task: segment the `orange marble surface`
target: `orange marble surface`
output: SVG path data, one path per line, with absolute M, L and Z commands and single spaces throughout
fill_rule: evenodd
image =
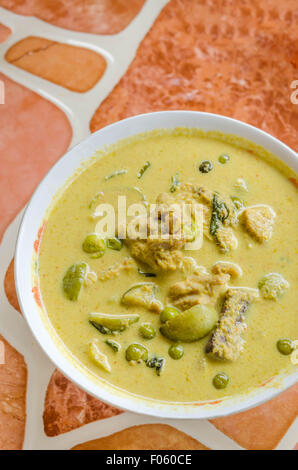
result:
M 26 398 L 27 368 L 23 356 L 20 354 L 0 335 L 0 341 L 4 342 L 5 354 L 5 364 L 0 366 L 0 449 L 11 450 L 16 450 L 22 447 L 24 437 L 26 418 Z
M 298 150 L 298 107 L 290 102 L 291 91 L 290 85 L 297 77 L 298 23 L 297 0 L 269 0 L 262 2 L 258 0 L 244 0 L 240 2 L 216 0 L 172 0 L 165 8 L 140 46 L 136 57 L 126 74 L 94 115 L 90 129 L 94 131 L 110 123 L 129 116 L 150 111 L 178 109 L 197 110 L 218 113 L 242 120 L 261 128 L 282 140 L 294 149 Z
M 8 266 L 4 280 L 4 288 L 6 295 L 7 299 L 11 305 L 16 310 L 20 313 L 22 313 L 21 312 L 16 292 L 15 284 L 14 271 L 14 259 L 13 259 Z
M 60 372 L 56 370 L 51 378 L 46 395 L 44 412 L 43 417 L 44 425 L 44 429 L 47 436 L 52 437 L 67 432 L 94 421 L 111 417 L 121 413 L 121 411 L 102 402 L 92 397 L 80 389 L 63 376 Z
M 298 414 L 298 384 L 287 391 L 268 402 L 251 410 L 228 417 L 215 419 L 211 421 L 217 428 L 233 439 L 239 444 L 246 449 L 253 450 L 265 450 L 274 449 L 282 438 Z
M 0 0 L 0 6 L 8 9 L 18 14 L 29 16 L 34 16 L 52 24 L 66 29 L 97 34 L 115 34 L 123 30 L 135 17 L 143 6 L 145 0 L 112 0 L 28 0 L 24 1 L 20 0 Z
M 190 109 L 214 112 L 231 116 L 251 123 L 275 135 L 293 148 L 298 149 L 298 107 L 290 102 L 291 82 L 297 78 L 298 60 L 298 15 L 295 0 L 267 0 L 263 2 L 256 0 L 237 2 L 217 0 L 172 0 L 165 8 L 140 46 L 135 59 L 123 78 L 96 112 L 90 125 L 92 131 L 117 120 L 134 114 L 162 109 Z M 0 74 L 6 89 L 6 104 L 0 106 L 0 241 L 6 227 L 27 201 L 36 185 L 50 167 L 68 147 L 71 139 L 71 128 L 64 114 L 49 102 Z M 54 1 L 44 0 L 0 0 L 0 5 L 24 15 L 33 15 L 62 27 L 79 31 L 112 34 L 121 30 L 133 19 L 143 4 L 144 0 L 132 0 L 128 3 L 123 0 Z M 229 417 L 212 420 L 216 427 L 247 449 L 261 448 L 270 449 L 276 446 L 297 414 L 298 408 L 297 388 L 293 388 L 273 400 L 252 410 Z M 58 435 L 92 421 L 112 416 L 118 411 L 90 397 L 56 371 L 50 381 L 45 402 L 44 417 L 45 433 L 50 436 Z M 24 434 L 25 412 L 26 366 L 21 355 L 5 342 L 7 358 L 6 365 L 0 365 L 0 449 L 21 448 Z M 151 444 L 156 449 L 173 449 L 182 446 L 202 446 L 197 441 L 172 427 L 157 424 L 129 428 L 114 435 L 82 444 L 76 448 L 113 449 L 148 448 L 149 437 L 158 436 Z M 25 39 L 21 45 L 25 50 L 26 66 L 41 73 L 49 73 L 42 60 L 44 51 L 33 53 Z M 59 78 L 59 65 L 69 53 L 51 45 L 49 61 L 55 71 L 47 78 L 56 83 Z M 18 309 L 11 263 L 5 278 L 6 295 L 11 305 Z M 10 33 L 0 25 L 0 43 Z M 65 86 L 71 86 L 71 73 L 63 78 Z M 88 63 L 85 68 L 92 74 L 92 66 Z
M 60 43 L 37 37 L 28 37 L 13 45 L 6 53 L 5 58 L 8 62 L 16 66 L 33 74 L 76 92 L 85 92 L 92 88 L 100 79 L 103 75 L 106 69 L 106 61 L 101 55 L 89 49 L 69 45 Z
M 42 177 L 53 164 L 67 149 L 71 141 L 72 131 L 66 116 L 57 107 L 33 92 L 19 85 L 0 73 L 0 79 L 5 83 L 5 104 L 0 106 L 0 128 L 1 132 L 0 145 L 1 166 L 0 177 L 0 241 L 6 227 L 24 206 Z
M 11 33 L 10 29 L 9 28 L 5 26 L 0 23 L 0 43 L 4 42 L 7 39 Z
M 208 448 L 190 436 L 178 430 L 171 426 L 162 424 L 145 424 L 147 425 L 134 426 L 106 437 L 99 439 L 86 442 L 76 446 L 71 450 L 208 450 Z

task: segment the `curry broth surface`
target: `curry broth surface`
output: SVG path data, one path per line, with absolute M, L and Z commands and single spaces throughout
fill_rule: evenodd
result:
M 150 134 L 146 138 L 133 140 L 116 148 L 86 169 L 65 191 L 52 209 L 42 239 L 39 258 L 39 275 L 42 298 L 51 323 L 61 339 L 74 356 L 92 372 L 118 387 L 140 395 L 166 401 L 189 401 L 208 400 L 241 393 L 264 382 L 283 369 L 291 367 L 289 356 L 282 356 L 275 347 L 279 338 L 296 339 L 298 331 L 295 292 L 296 254 L 298 226 L 295 211 L 297 201 L 296 189 L 286 176 L 273 165 L 251 152 L 217 139 L 200 135 Z M 243 277 L 229 284 L 256 288 L 259 280 L 265 273 L 276 272 L 282 274 L 290 284 L 290 288 L 279 301 L 261 300 L 250 307 L 246 317 L 245 350 L 235 363 L 218 362 L 206 357 L 204 353 L 206 339 L 184 345 L 184 357 L 176 361 L 169 357 L 168 348 L 171 343 L 158 333 L 153 340 L 144 340 L 139 336 L 138 329 L 143 320 L 151 322 L 158 332 L 160 325 L 159 316 L 139 308 L 127 308 L 119 303 L 120 296 L 133 284 L 150 280 L 140 275 L 136 269 L 123 273 L 117 278 L 103 282 L 99 281 L 82 290 L 78 301 L 72 303 L 63 294 L 61 284 L 65 271 L 75 262 L 84 261 L 97 273 L 130 254 L 125 246 L 120 252 L 107 249 L 103 258 L 93 259 L 81 249 L 82 242 L 88 233 L 93 232 L 96 222 L 90 218 L 92 211 L 88 206 L 96 193 L 103 190 L 106 202 L 114 202 L 114 188 L 137 186 L 144 192 L 149 202 L 154 202 L 159 193 L 169 191 L 170 177 L 179 171 L 181 181 L 205 186 L 222 194 L 243 197 L 247 206 L 255 204 L 269 204 L 277 214 L 272 239 L 262 244 L 257 243 L 239 226 L 235 231 L 239 244 L 236 250 L 226 254 L 221 253 L 215 243 L 205 239 L 201 250 L 185 252 L 186 256 L 192 256 L 198 263 L 209 269 L 218 260 L 232 261 L 240 265 L 243 271 Z M 109 313 L 139 313 L 141 319 L 122 333 L 112 337 L 123 345 L 121 351 L 115 354 L 104 342 L 107 338 L 88 323 L 88 314 L 95 311 Z M 151 353 L 166 358 L 166 363 L 162 376 L 157 376 L 154 370 L 142 364 L 131 366 L 125 359 L 125 348 L 132 342 L 139 342 L 145 345 Z M 112 367 L 110 374 L 97 367 L 89 358 L 88 345 L 95 337 L 99 340 L 102 352 L 106 354 Z M 184 277 L 180 270 L 161 274 L 152 280 L 159 285 L 162 301 L 170 285 Z M 216 390 L 212 384 L 212 378 L 219 372 L 226 372 L 230 378 L 229 386 L 223 390 Z M 204 175 L 198 171 L 198 164 L 203 160 L 212 160 L 214 170 Z M 245 178 L 249 192 L 239 192 L 234 186 L 237 178 Z M 122 168 L 128 169 L 128 173 L 105 181 L 104 176 Z M 137 173 L 147 160 L 152 163 L 141 179 L 137 179 Z M 218 162 L 218 156 L 224 153 L 230 156 L 229 162 L 223 165 Z M 140 202 L 137 194 L 133 202 Z

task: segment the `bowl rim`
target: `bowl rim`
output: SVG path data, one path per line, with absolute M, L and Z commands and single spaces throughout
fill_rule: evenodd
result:
M 298 167 L 298 160 L 296 152 L 273 136 L 249 124 L 226 116 L 197 111 L 174 110 L 148 113 L 133 116 L 116 122 L 104 127 L 92 134 L 69 150 L 59 158 L 42 179 L 34 191 L 24 212 L 18 232 L 16 245 L 14 270 L 16 290 L 19 303 L 25 319 L 35 339 L 41 348 L 51 361 L 65 376 L 79 387 L 96 398 L 118 408 L 146 415 L 163 418 L 188 419 L 209 419 L 238 413 L 259 405 L 272 398 L 296 383 L 298 376 L 298 372 L 284 375 L 278 374 L 276 384 L 272 382 L 247 393 L 209 402 L 198 402 L 182 403 L 164 402 L 134 395 L 124 390 L 116 390 L 113 386 L 96 383 L 89 378 L 85 372 L 79 370 L 78 363 L 74 365 L 59 348 L 44 323 L 34 300 L 35 308 L 30 307 L 28 298 L 22 284 L 24 278 L 23 259 L 27 252 L 23 248 L 26 239 L 27 231 L 31 224 L 32 208 L 39 203 L 38 198 L 41 191 L 53 177 L 61 165 L 67 161 L 71 161 L 71 154 L 78 152 L 84 154 L 90 142 L 110 131 L 115 131 L 114 143 L 118 142 L 117 129 L 127 126 L 129 133 L 137 121 L 150 122 L 154 119 L 165 123 L 152 128 L 155 129 L 172 129 L 184 125 L 166 126 L 166 121 L 172 117 L 181 117 L 182 121 L 201 119 L 202 124 L 191 126 L 187 125 L 183 127 L 191 127 L 205 130 L 202 121 L 211 122 L 216 121 L 209 130 L 216 130 L 225 134 L 232 134 L 249 140 L 260 145 L 271 152 L 293 169 L 297 171 Z M 228 132 L 219 128 L 221 124 L 236 128 Z M 64 183 L 76 170 L 72 168 L 64 179 Z M 139 134 L 141 132 L 133 132 L 126 137 Z M 33 295 L 30 289 L 29 295 L 32 302 Z M 31 269 L 27 274 L 30 278 L 31 287 Z M 86 160 L 91 158 L 94 152 L 87 156 Z M 42 217 L 38 222 L 38 227 L 41 226 Z M 48 203 L 46 209 L 42 211 L 44 215 L 48 207 Z M 106 145 L 102 143 L 97 149 Z M 33 250 L 31 248 L 30 259 Z

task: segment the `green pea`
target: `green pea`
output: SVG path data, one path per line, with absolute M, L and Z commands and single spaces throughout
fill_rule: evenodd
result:
M 161 323 L 165 323 L 165 322 L 174 318 L 179 315 L 180 311 L 177 308 L 168 306 L 169 307 L 165 307 L 163 311 L 162 311 L 160 315 L 160 319 Z
M 238 210 L 242 209 L 245 205 L 243 200 L 235 196 L 231 196 L 231 199 L 236 210 Z
M 83 262 L 81 263 L 76 263 L 69 268 L 66 273 L 63 279 L 63 290 L 68 299 L 75 302 L 78 298 L 86 277 L 88 269 L 88 265 Z
M 172 359 L 177 360 L 181 358 L 184 354 L 184 349 L 182 345 L 175 344 L 177 345 L 171 345 L 168 351 L 169 355 Z
M 120 251 L 123 245 L 123 241 L 115 237 L 113 238 L 111 238 L 107 239 L 107 246 L 108 248 L 113 250 Z
M 228 162 L 230 158 L 227 154 L 222 154 L 218 157 L 218 161 L 222 164 L 224 164 Z
M 102 238 L 97 234 L 89 234 L 85 239 L 82 245 L 83 251 L 87 253 L 91 254 L 97 257 L 103 256 L 106 247 L 105 246 L 105 242 L 103 238 Z
M 137 361 L 135 362 L 147 361 L 148 357 L 148 349 L 144 346 L 142 344 L 136 343 L 132 343 L 134 344 L 129 345 L 127 349 L 126 350 L 126 360 L 129 361 Z
M 222 389 L 226 388 L 229 382 L 229 377 L 224 373 L 219 373 L 213 377 L 213 384 L 216 389 Z
M 199 171 L 203 173 L 208 173 L 213 169 L 213 165 L 211 161 L 205 160 L 206 161 L 202 161 L 199 166 Z
M 295 348 L 293 343 L 294 342 L 289 339 L 280 339 L 277 343 L 277 348 L 280 353 L 284 355 L 289 355 L 293 352 Z
M 154 328 L 151 323 L 144 323 L 140 326 L 139 331 L 140 335 L 144 338 L 147 339 L 151 339 L 155 337 L 156 333 L 156 332 Z

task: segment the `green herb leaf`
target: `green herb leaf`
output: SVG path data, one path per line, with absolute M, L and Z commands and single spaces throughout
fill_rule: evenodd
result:
M 179 172 L 178 172 L 173 176 L 171 177 L 171 181 L 170 192 L 175 192 L 176 190 L 180 185 L 181 184 L 179 178 Z
M 219 197 L 216 193 L 214 193 L 213 200 L 212 213 L 210 225 L 210 233 L 211 235 L 216 237 L 216 233 L 218 229 L 222 226 L 223 222 L 228 218 L 229 214 L 229 210 L 227 206 Z
M 125 169 L 120 169 L 122 170 L 118 170 L 110 174 L 105 176 L 105 181 L 106 181 L 114 177 L 125 174 L 129 171 Z
M 121 348 L 121 346 L 117 341 L 109 339 L 108 339 L 104 342 L 115 352 L 119 352 Z
M 148 168 L 150 168 L 151 164 L 148 160 L 143 166 L 138 173 L 137 177 L 140 179 Z

